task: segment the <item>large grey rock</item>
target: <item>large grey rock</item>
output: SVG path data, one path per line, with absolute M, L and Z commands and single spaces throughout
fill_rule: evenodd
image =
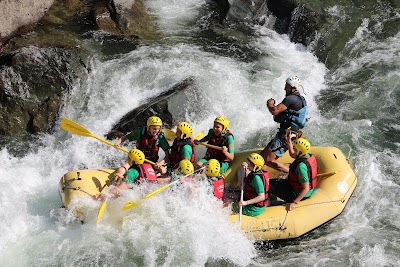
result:
M 0 0 L 0 46 L 6 40 L 12 36 L 17 34 L 23 30 L 25 26 L 33 24 L 40 20 L 52 4 L 54 0 Z
M 63 100 L 63 96 L 71 89 L 77 77 L 81 75 L 80 71 L 84 71 L 81 58 L 73 51 L 61 48 L 40 48 L 29 46 L 18 50 L 10 54 L 5 54 L 0 57 L 0 62 L 2 66 L 0 70 L 0 134 L 7 135 L 12 135 L 25 132 L 34 133 L 49 131 L 53 122 L 56 118 Z
M 98 1 L 95 6 L 94 11 L 96 23 L 99 29 L 118 35 L 121 35 L 129 37 L 135 37 L 144 40 L 150 40 L 159 38 L 159 34 L 156 29 L 154 21 L 151 18 L 148 13 L 145 5 L 142 0 L 114 0 L 110 1 Z
M 164 124 L 172 128 L 173 119 L 171 114 L 168 109 L 168 99 L 176 94 L 185 90 L 194 85 L 195 81 L 193 77 L 189 77 L 174 85 L 168 90 L 158 96 L 148 100 L 146 103 L 136 108 L 125 115 L 120 120 L 107 135 L 107 139 L 113 139 L 129 132 L 133 130 L 138 127 L 146 125 L 147 119 L 151 116 L 155 115 L 161 118 Z

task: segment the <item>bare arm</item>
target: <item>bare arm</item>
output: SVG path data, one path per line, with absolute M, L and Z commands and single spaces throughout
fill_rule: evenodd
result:
M 267 106 L 269 111 L 272 115 L 276 115 L 282 112 L 288 108 L 282 103 L 279 104 L 275 106 L 275 100 L 273 99 L 269 99 L 267 102 Z
M 239 208 L 240 206 L 244 206 L 257 203 L 265 200 L 265 193 L 259 193 L 258 196 L 252 199 L 245 201 L 239 201 L 238 206 L 239 204 Z
M 287 136 L 286 134 L 286 141 L 288 145 L 288 148 L 289 154 L 292 158 L 296 158 L 297 155 L 296 154 L 294 150 L 294 149 L 291 137 L 291 133 L 290 130 Z
M 310 189 L 310 187 L 309 182 L 305 182 L 307 183 L 302 183 L 302 189 L 299 195 L 294 199 L 292 203 L 289 204 L 288 209 L 290 211 L 294 209 L 295 205 L 297 205 L 297 203 L 301 201 Z
M 118 148 L 120 145 L 122 143 L 127 140 L 127 139 L 126 135 L 121 136 L 114 144 L 114 147 L 118 149 Z
M 223 146 L 222 149 L 223 154 L 225 155 L 227 159 L 232 160 L 234 159 L 234 153 L 230 153 L 228 152 L 228 148 L 225 146 Z

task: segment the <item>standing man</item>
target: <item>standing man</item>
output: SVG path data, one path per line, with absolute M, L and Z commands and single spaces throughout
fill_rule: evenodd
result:
M 282 102 L 275 106 L 275 100 L 271 98 L 267 102 L 268 111 L 273 115 L 274 121 L 280 123 L 280 126 L 277 134 L 268 144 L 261 153 L 262 157 L 265 159 L 266 165 L 277 170 L 287 173 L 289 172 L 289 168 L 283 164 L 276 161 L 288 150 L 285 134 L 289 127 L 293 138 L 294 138 L 296 133 L 305 126 L 308 111 L 306 101 L 304 97 L 300 95 L 299 88 L 302 87 L 300 79 L 296 76 L 286 78 L 286 83 L 284 88 L 285 92 L 285 97 Z

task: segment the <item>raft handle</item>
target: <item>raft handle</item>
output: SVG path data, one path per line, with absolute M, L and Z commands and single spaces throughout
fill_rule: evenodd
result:
M 69 189 L 78 190 L 80 189 L 78 186 L 78 189 L 73 188 L 69 188 L 69 187 L 72 182 L 82 180 L 82 178 L 80 176 L 80 172 L 77 172 L 77 178 L 74 178 L 69 180 L 65 182 L 64 183 L 63 187 L 61 191 L 64 192 L 64 189 Z

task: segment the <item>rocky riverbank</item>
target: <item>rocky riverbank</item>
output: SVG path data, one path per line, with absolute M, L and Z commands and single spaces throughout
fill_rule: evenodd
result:
M 114 50 L 100 50 L 102 54 L 109 55 L 128 52 L 143 44 L 150 44 L 163 38 L 163 33 L 157 27 L 153 17 L 148 11 L 145 0 L 105 0 L 101 1 L 87 0 L 47 0 L 35 1 L 5 0 L 0 3 L 0 135 L 12 136 L 25 133 L 34 134 L 50 131 L 65 98 L 70 89 L 89 73 L 88 63 L 93 54 L 98 52 L 87 47 L 83 39 L 93 39 L 96 32 L 106 33 L 100 42 L 113 44 Z M 356 17 L 360 12 L 373 11 L 368 8 L 373 5 L 373 1 L 365 1 L 359 5 L 349 1 L 341 1 L 340 5 L 333 1 L 272 0 L 255 0 L 251 1 L 233 0 L 207 0 L 209 16 L 209 30 L 213 31 L 213 26 L 219 30 L 213 33 L 218 35 L 231 25 L 241 25 L 237 28 L 246 35 L 253 34 L 252 26 L 256 24 L 269 26 L 279 33 L 288 34 L 292 42 L 301 43 L 308 47 L 328 67 L 337 64 L 337 56 L 360 24 L 347 25 L 345 18 L 340 17 L 340 10 L 344 8 L 352 8 Z

